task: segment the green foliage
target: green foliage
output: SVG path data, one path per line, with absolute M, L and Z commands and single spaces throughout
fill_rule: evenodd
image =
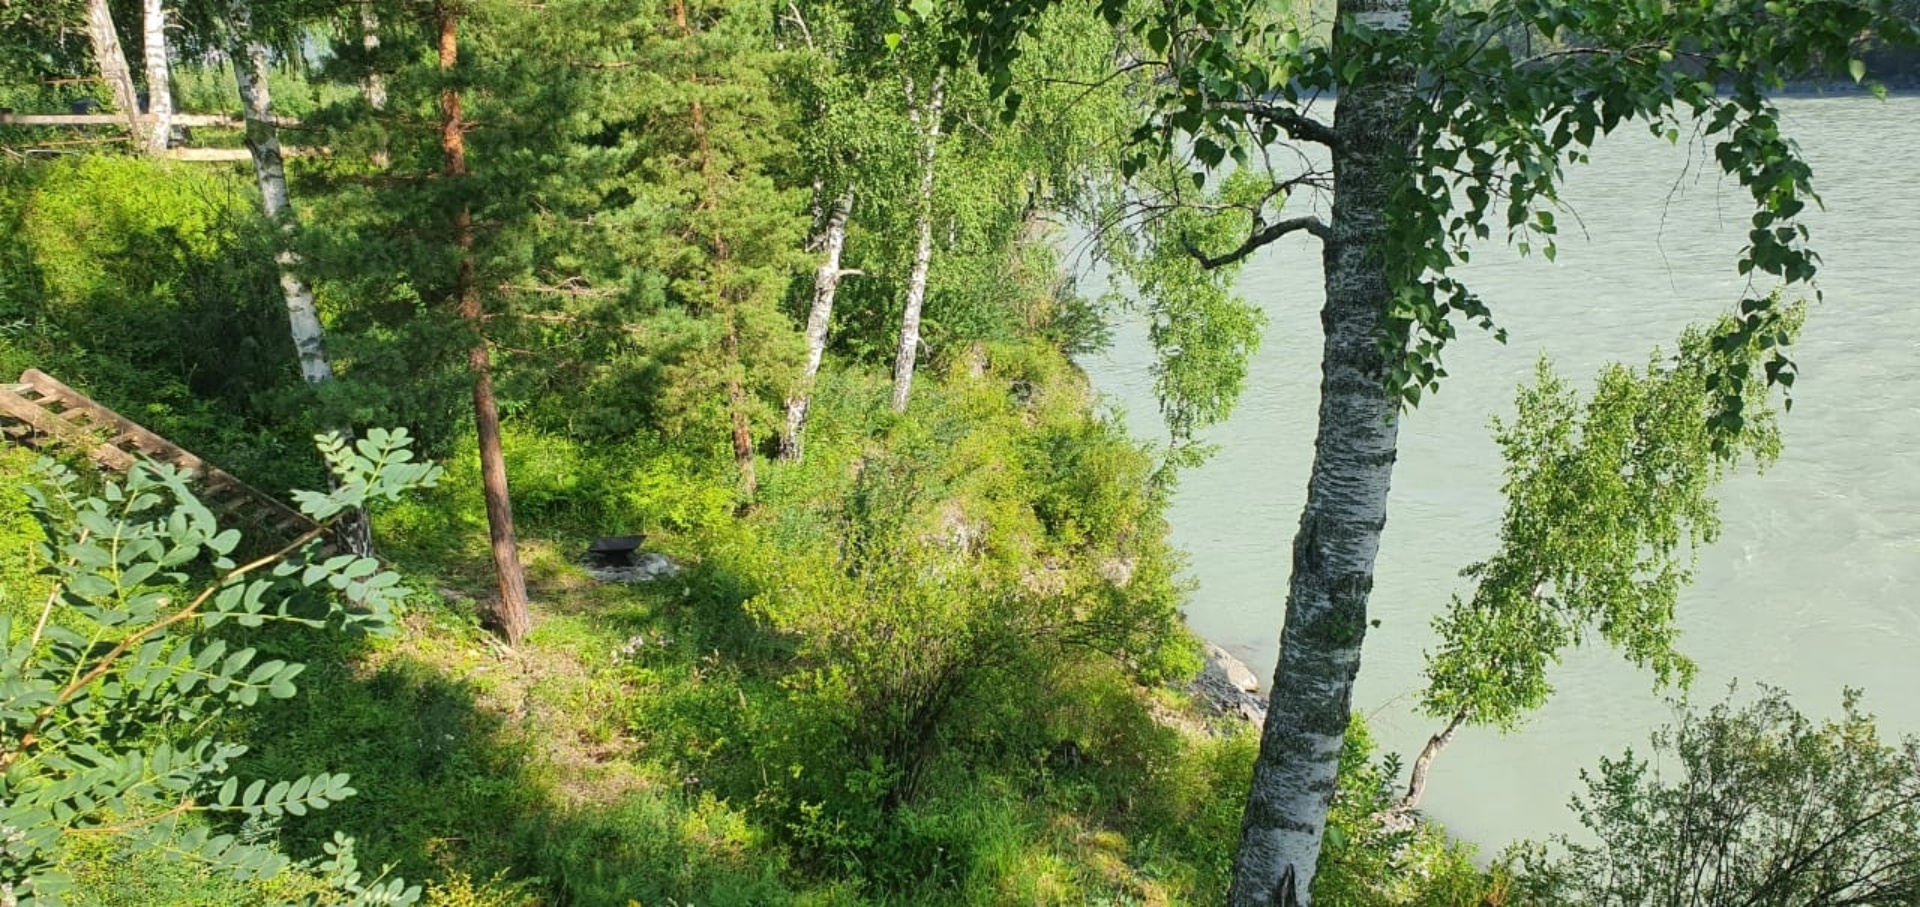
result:
M 1381 757 L 1364 721 L 1357 716 L 1350 722 L 1340 756 L 1338 781 L 1327 820 L 1327 833 L 1314 882 L 1315 901 L 1357 907 L 1414 907 L 1470 907 L 1499 902 L 1490 896 L 1505 882 L 1499 874 L 1490 875 L 1474 865 L 1472 847 L 1451 841 L 1436 824 L 1395 814 L 1398 756 Z
M 245 183 L 221 172 L 106 155 L 62 159 L 31 174 L 32 193 L 19 241 L 32 260 L 38 283 L 9 315 L 37 318 L 72 336 L 85 337 L 92 353 L 119 359 L 141 370 L 173 376 L 190 391 L 247 405 L 274 389 L 268 376 L 285 375 L 292 361 L 272 265 L 271 236 L 259 219 Z
M 201 820 L 215 815 L 270 819 L 322 809 L 354 793 L 343 774 L 322 773 L 274 783 L 259 778 L 243 785 L 229 765 L 248 748 L 206 734 L 225 714 L 291 695 L 303 665 L 261 657 L 254 647 L 233 647 L 225 636 L 196 634 L 230 621 L 245 629 L 270 622 L 379 631 L 388 625 L 397 577 L 370 558 L 325 554 L 314 542 L 341 513 L 434 482 L 439 469 L 410 461 L 406 432 L 373 431 L 351 449 L 337 438 L 321 438 L 321 448 L 337 478 L 333 492 L 300 494 L 303 510 L 322 525 L 275 553 L 241 564 L 231 557 L 242 539 L 236 529 L 220 530 L 212 513 L 189 492 L 186 475 L 166 466 L 138 464 L 122 482 L 104 482 L 97 496 L 81 492 L 73 472 L 44 462 L 40 485 L 27 491 L 48 538 L 38 554 L 54 585 L 36 617 L 0 612 L 0 637 L 8 645 L 0 671 L 0 827 L 6 828 L 0 886 L 22 905 L 58 905 L 71 881 L 60 860 L 65 842 L 78 838 L 114 841 L 134 851 L 167 850 L 241 880 L 272 878 L 288 861 L 269 847 L 212 829 Z M 337 842 L 322 870 L 360 904 L 401 904 L 418 896 L 396 881 L 360 884 L 349 843 Z M 329 590 L 319 611 L 302 589 Z
M 532 891 L 533 887 L 528 881 L 508 882 L 499 874 L 486 881 L 477 881 L 467 874 L 455 872 L 444 882 L 427 884 L 422 903 L 425 907 L 539 907 L 541 901 Z
M 739 495 L 723 451 L 677 446 L 643 433 L 618 444 L 595 444 L 510 424 L 503 430 L 503 448 L 512 485 L 517 525 L 531 537 L 563 539 L 568 547 L 605 535 L 649 533 L 655 537 L 701 537 L 733 521 Z M 468 435 L 457 443 L 444 465 L 451 480 L 385 509 L 375 527 L 383 550 L 417 570 L 432 571 L 478 564 L 489 558 L 485 507 L 479 486 L 480 466 L 476 442 Z
M 1231 291 L 1238 264 L 1206 267 L 1197 256 L 1228 254 L 1250 228 L 1258 229 L 1264 204 L 1262 180 L 1252 171 L 1235 171 L 1214 194 L 1190 207 L 1179 203 L 1184 171 L 1171 184 L 1153 187 L 1170 195 L 1171 211 L 1148 221 L 1140 231 L 1112 230 L 1105 237 L 1107 255 L 1149 315 L 1149 338 L 1155 348 L 1154 390 L 1174 446 L 1190 445 L 1199 431 L 1226 419 L 1243 389 L 1248 365 L 1257 348 L 1266 317 Z M 1209 204 L 1236 212 L 1226 217 L 1202 211 Z
M 32 475 L 32 467 L 36 457 L 26 448 L 10 446 L 0 447 L 0 613 L 23 613 L 43 600 L 48 590 L 47 578 L 40 573 L 36 557 L 38 547 L 43 538 L 39 524 L 33 517 L 30 499 L 25 491 Z
M 840 289 L 831 337 L 836 348 L 863 362 L 890 363 L 896 354 L 900 315 L 919 236 L 922 123 L 916 124 L 910 94 L 924 106 L 930 84 L 941 81 L 945 126 L 937 144 L 929 209 L 933 244 L 921 336 L 935 357 L 958 357 L 975 342 L 1008 342 L 1040 331 L 1066 350 L 1086 349 L 1103 334 L 1089 304 L 1058 278 L 1058 255 L 1044 219 L 1049 210 L 1071 210 L 1082 204 L 1112 170 L 1110 151 L 1125 128 L 1127 79 L 1110 79 L 1115 37 L 1086 8 L 1064 7 L 1047 17 L 1034 40 L 1046 49 L 1044 61 L 1021 66 L 1017 76 L 1031 86 L 1025 106 L 1004 116 L 980 74 L 943 65 L 935 51 L 946 37 L 936 16 L 911 20 L 909 32 L 885 5 L 836 2 L 794 3 L 779 35 L 796 50 L 786 87 L 808 118 L 797 137 L 803 178 L 813 183 L 816 210 L 848 188 L 856 192 L 843 266 L 859 270 Z M 812 283 L 801 279 L 791 295 L 804 308 Z
M 1594 632 L 1637 665 L 1652 668 L 1657 686 L 1688 681 L 1693 663 L 1676 649 L 1678 595 L 1689 581 L 1697 549 L 1717 538 L 1720 524 L 1712 487 L 1748 459 L 1764 469 L 1778 454 L 1779 435 L 1765 385 L 1746 385 L 1745 426 L 1730 444 L 1707 424 L 1720 404 L 1716 376 L 1744 372 L 1767 359 L 1771 346 L 1753 342 L 1730 347 L 1724 340 L 1741 330 L 1729 317 L 1709 329 L 1689 329 L 1671 360 L 1655 352 L 1643 372 L 1616 365 L 1603 369 L 1586 401 L 1541 362 L 1533 385 L 1519 392 L 1515 418 L 1494 425 L 1507 464 L 1504 491 L 1508 500 L 1496 554 L 1462 572 L 1476 583 L 1471 599 L 1459 599 L 1433 620 L 1440 648 L 1429 656 L 1422 709 L 1435 718 L 1463 715 L 1467 722 L 1511 729 L 1552 694 L 1546 669 Z M 1804 306 L 1778 306 L 1783 343 L 1797 334 Z
M 222 171 L 109 156 L 92 156 L 0 167 L 0 318 L 0 375 L 9 378 L 28 367 L 40 368 L 260 487 L 275 491 L 322 482 L 324 474 L 305 441 L 320 422 L 296 370 L 272 263 L 271 233 L 259 218 L 247 184 Z
M 1737 708 L 1725 701 L 1703 712 L 1685 706 L 1676 724 L 1654 735 L 1652 761 L 1627 752 L 1618 759 L 1602 759 L 1597 774 L 1581 771 L 1588 790 L 1572 804 L 1596 842 L 1555 837 L 1556 853 L 1535 845 L 1507 855 L 1522 870 L 1523 890 L 1539 903 L 1572 905 L 1911 904 L 1920 893 L 1920 739 L 1882 742 L 1871 715 L 1861 712 L 1857 690 L 1845 693 L 1841 718 L 1816 724 L 1794 708 L 1781 691 L 1764 687 L 1758 699 Z
M 555 823 L 530 828 L 534 867 L 566 891 L 572 904 L 623 907 L 630 902 L 667 903 L 671 899 L 713 905 L 773 905 L 793 903 L 793 898 L 775 874 L 779 865 L 758 858 L 762 837 L 736 809 L 709 796 L 681 805 L 674 796 L 640 795 L 605 808 L 584 809 L 557 817 Z
M 321 872 L 306 864 L 290 865 L 270 879 L 241 880 L 204 864 L 181 860 L 165 849 L 138 851 L 118 846 L 116 841 L 80 838 L 67 844 L 62 858 L 74 880 L 67 902 L 92 907 L 145 907 L 216 904 L 238 907 L 266 907 L 338 900 L 338 893 Z
M 1191 672 L 1195 665 L 1174 611 L 1182 591 L 1148 484 L 1152 461 L 1115 429 L 1086 418 L 1086 394 L 1052 351 L 1032 343 L 991 351 L 985 375 L 963 372 L 929 385 L 912 419 L 894 418 L 878 395 L 841 395 L 831 372 L 816 403 L 819 429 L 806 461 L 769 471 L 760 507 L 746 524 L 704 531 L 708 561 L 688 574 L 689 589 L 708 626 L 662 632 L 678 644 L 641 636 L 621 669 L 648 693 L 633 710 L 655 748 L 706 790 L 754 804 L 753 815 L 793 845 L 806 866 L 861 872 L 888 886 L 904 883 L 938 845 L 926 845 L 927 827 L 908 819 L 955 776 L 978 767 L 973 754 L 1023 750 L 1027 731 L 1018 703 L 1033 701 L 1057 665 L 1090 658 L 1149 679 Z M 671 683 L 676 645 L 746 658 L 702 663 L 692 687 Z M 881 424 L 877 439 L 844 435 L 844 425 Z M 744 614 L 720 627 L 720 614 L 744 607 Z

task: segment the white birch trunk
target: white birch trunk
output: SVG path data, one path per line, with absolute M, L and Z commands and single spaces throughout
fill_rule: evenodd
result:
M 145 146 L 148 153 L 156 155 L 165 154 L 171 137 L 172 104 L 169 55 L 165 30 L 166 14 L 161 0 L 142 0 L 143 22 L 143 58 L 148 98 L 147 114 L 152 118 L 146 122 Z
M 291 331 L 303 379 L 313 385 L 333 379 L 333 372 L 324 350 L 324 335 L 311 289 L 298 273 L 299 256 L 291 247 L 291 235 L 295 228 L 282 155 L 272 118 L 271 101 L 267 79 L 267 49 L 262 45 L 237 37 L 232 53 L 234 70 L 246 117 L 246 140 L 253 162 L 265 216 L 276 224 L 282 236 L 276 258 Z
M 913 82 L 909 76 L 906 86 L 910 117 L 923 136 L 920 155 L 921 175 L 918 198 L 917 222 L 918 238 L 914 262 L 908 285 L 895 365 L 892 407 L 898 413 L 907 409 L 920 339 L 920 322 L 932 252 L 932 225 L 936 154 L 940 136 L 944 86 L 944 72 L 935 77 L 924 109 L 915 100 Z
M 133 140 L 139 148 L 145 145 L 137 97 L 130 69 L 113 22 L 107 0 L 87 0 L 87 22 L 89 38 L 93 49 L 97 68 L 109 89 L 114 105 L 121 114 L 127 117 Z
M 363 49 L 371 58 L 381 45 L 379 34 L 379 18 L 371 0 L 365 0 L 360 7 L 360 23 Z M 369 107 L 377 112 L 387 108 L 388 98 L 384 75 L 375 69 L 370 69 L 362 84 L 362 94 Z M 383 137 L 370 156 L 370 164 L 379 169 L 384 169 L 390 164 L 390 157 L 385 138 Z
M 1397 449 L 1397 398 L 1384 386 L 1387 363 L 1378 342 L 1392 295 L 1384 257 L 1387 210 L 1401 162 L 1413 141 L 1414 71 L 1402 63 L 1388 62 L 1342 90 L 1335 110 L 1334 190 L 1329 237 L 1324 246 L 1325 280 L 1323 378 L 1314 461 L 1306 501 L 1296 539 L 1281 647 L 1228 900 L 1233 907 L 1309 904 L 1366 630 L 1368 601 Z M 1333 47 L 1336 62 L 1356 53 L 1344 24 L 1352 20 L 1379 30 L 1407 30 L 1410 0 L 1341 0 Z
M 250 21 L 244 0 L 232 0 L 231 13 L 234 32 L 229 51 L 243 105 L 246 139 L 262 200 L 262 213 L 276 225 L 280 237 L 275 258 L 292 338 L 303 380 L 313 387 L 331 381 L 335 376 L 324 349 L 324 331 L 311 288 L 299 274 L 300 258 L 291 246 L 296 226 L 273 114 L 268 79 L 268 53 L 265 46 L 249 39 Z M 371 527 L 363 511 L 346 516 L 337 526 L 333 536 L 350 551 L 363 556 L 373 554 Z M 351 440 L 351 429 L 341 425 L 340 430 Z
M 848 272 L 841 268 L 848 222 L 855 197 L 855 190 L 849 186 L 836 201 L 825 222 L 822 238 L 824 258 L 817 270 L 813 298 L 805 331 L 808 357 L 798 392 L 787 401 L 787 431 L 781 442 L 781 458 L 795 462 L 802 458 L 804 430 L 814 381 L 822 364 L 837 288 Z

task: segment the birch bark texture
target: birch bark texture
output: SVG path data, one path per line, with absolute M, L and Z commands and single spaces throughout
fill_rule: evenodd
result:
M 88 35 L 102 80 L 107 84 L 114 106 L 126 117 L 136 146 L 145 146 L 138 101 L 130 69 L 118 36 L 107 0 L 87 0 L 86 6 Z
M 780 456 L 785 461 L 799 461 L 803 456 L 804 432 L 814 383 L 823 361 L 834 304 L 840 282 L 849 273 L 841 268 L 848 225 L 855 199 L 855 189 L 849 186 L 836 200 L 826 219 L 821 236 L 823 259 L 816 271 L 813 295 L 805 330 L 807 357 L 798 391 L 786 403 L 786 431 L 781 440 Z
M 290 243 L 295 229 L 283 159 L 273 119 L 268 78 L 268 53 L 266 47 L 250 38 L 250 22 L 245 4 L 238 1 L 231 7 L 235 34 L 230 53 L 245 117 L 246 139 L 261 196 L 263 214 L 278 227 L 280 238 L 275 258 L 302 377 L 310 386 L 325 383 L 335 376 L 324 349 L 324 332 L 311 288 L 298 273 L 300 259 Z
M 359 16 L 362 48 L 369 60 L 369 69 L 361 84 L 362 96 L 369 108 L 375 111 L 385 111 L 388 104 L 388 95 L 385 76 L 378 68 L 375 58 L 381 45 L 379 17 L 372 0 L 364 0 L 360 7 Z M 377 169 L 386 169 L 390 163 L 390 152 L 383 136 L 370 155 L 370 163 Z
M 920 340 L 921 318 L 932 254 L 932 224 L 936 158 L 941 135 L 945 79 L 944 70 L 935 76 L 924 104 L 917 99 L 914 81 L 910 75 L 904 79 L 909 117 L 921 134 L 922 140 L 919 157 L 920 173 L 916 220 L 918 236 L 914 260 L 907 288 L 894 370 L 894 385 L 891 404 L 894 411 L 903 413 L 907 409 Z
M 312 288 L 300 274 L 301 260 L 293 245 L 297 228 L 274 118 L 268 78 L 268 47 L 253 38 L 251 14 L 244 0 L 234 0 L 229 7 L 230 31 L 229 52 L 243 109 L 245 139 L 261 196 L 262 213 L 277 229 L 275 261 L 301 377 L 311 387 L 333 381 L 335 374 L 325 351 L 324 330 Z M 364 511 L 357 511 L 338 522 L 333 537 L 351 552 L 364 556 L 373 554 L 371 526 Z M 354 437 L 350 426 L 340 425 L 336 427 L 350 440 Z
M 1305 505 L 1292 550 L 1292 567 L 1281 645 L 1229 895 L 1231 907 L 1284 907 L 1308 904 L 1336 778 L 1368 621 L 1367 608 L 1397 450 L 1398 396 L 1387 387 L 1388 361 L 1379 341 L 1392 297 L 1385 254 L 1390 199 L 1414 139 L 1415 68 L 1406 61 L 1387 61 L 1342 89 L 1336 104 L 1332 155 L 1334 196 L 1323 252 L 1325 286 L 1322 385 L 1314 457 Z M 1409 0 L 1342 0 L 1333 38 L 1332 54 L 1337 60 L 1365 52 L 1353 27 L 1380 32 L 1403 32 L 1411 25 Z
M 166 12 L 162 0 L 142 0 L 143 59 L 148 102 L 146 111 L 150 116 L 145 122 L 144 142 L 147 153 L 155 155 L 165 154 L 171 135 L 172 102 L 169 53 L 166 36 Z

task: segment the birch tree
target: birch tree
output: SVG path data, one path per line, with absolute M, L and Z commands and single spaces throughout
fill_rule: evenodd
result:
M 1136 171 L 1152 159 L 1175 160 L 1195 171 L 1195 187 L 1230 158 L 1238 168 L 1269 164 L 1275 145 L 1324 145 L 1328 168 L 1306 162 L 1275 177 L 1261 205 L 1217 208 L 1246 229 L 1241 243 L 1190 250 L 1211 267 L 1235 263 L 1284 236 L 1305 232 L 1319 239 L 1325 268 L 1322 378 L 1314 459 L 1292 559 L 1278 661 L 1229 896 L 1235 907 L 1308 903 L 1362 649 L 1401 416 L 1446 375 L 1440 356 L 1462 320 L 1496 331 L 1490 307 L 1453 274 L 1473 243 L 1498 231 L 1518 249 L 1552 255 L 1558 190 L 1566 163 L 1583 161 L 1601 137 L 1630 122 L 1673 137 L 1697 123 L 1715 161 L 1752 196 L 1754 228 L 1736 266 L 1754 279 L 1724 344 L 1757 344 L 1762 377 L 1733 367 L 1709 376 L 1716 400 L 1707 421 L 1717 445 L 1736 443 L 1745 425 L 1742 396 L 1748 381 L 1783 382 L 1794 373 L 1771 284 L 1806 284 L 1818 268 L 1797 216 L 1813 198 L 1810 170 L 1781 130 L 1766 90 L 1812 70 L 1863 75 L 1858 42 L 1874 33 L 1910 39 L 1912 31 L 1871 2 L 1779 2 L 1759 14 L 1744 4 L 1659 5 L 1505 0 L 1478 8 L 1405 0 L 1340 0 L 1330 38 L 1273 17 L 1263 4 L 1228 1 L 1189 4 L 1132 20 L 1122 2 L 1101 4 L 1111 22 L 1129 21 L 1147 60 L 1165 60 L 1164 88 L 1141 131 Z M 1007 73 L 1021 34 L 1053 0 L 967 1 L 948 13 L 959 35 L 949 54 L 979 64 L 1003 91 L 1018 94 Z M 1548 51 L 1520 55 L 1493 38 L 1513 27 L 1541 36 Z M 1336 93 L 1330 122 L 1323 118 L 1325 93 Z M 1296 214 L 1310 195 L 1326 207 Z
M 842 267 L 848 224 L 856 197 L 855 187 L 849 185 L 834 201 L 821 232 L 822 261 L 815 271 L 814 284 L 804 334 L 807 347 L 807 357 L 800 380 L 802 385 L 786 401 L 786 425 L 780 449 L 782 459 L 797 460 L 802 456 L 804 431 L 814 382 L 823 363 L 834 305 L 840 283 L 848 274 L 859 273 Z
M 143 62 L 148 101 L 146 113 L 150 116 L 145 122 L 144 142 L 147 153 L 158 155 L 166 152 L 171 137 L 172 101 L 169 52 L 167 36 L 167 13 L 162 0 L 142 0 Z
M 242 103 L 246 141 L 261 198 L 262 215 L 275 226 L 278 238 L 275 260 L 290 330 L 303 382 L 315 388 L 333 381 L 336 375 L 326 352 L 324 330 L 311 286 L 301 273 L 302 260 L 294 245 L 299 224 L 292 206 L 268 79 L 270 50 L 257 34 L 250 5 L 242 0 L 233 0 L 227 10 L 228 52 Z M 371 526 L 364 514 L 356 512 L 339 521 L 335 537 L 356 554 L 372 554 Z M 352 440 L 351 426 L 339 425 L 333 428 Z
M 229 52 L 245 118 L 246 140 L 262 201 L 262 214 L 276 226 L 282 237 L 276 257 L 282 289 L 302 378 L 311 386 L 331 381 L 335 374 L 325 352 L 324 335 L 311 288 L 297 271 L 301 260 L 290 239 L 296 228 L 267 76 L 269 52 L 265 44 L 254 38 L 251 13 L 244 0 L 236 0 L 229 9 L 231 20 Z
M 109 91 L 112 102 L 117 111 L 127 117 L 130 131 L 138 148 L 144 146 L 139 106 L 130 68 L 120 42 L 107 0 L 86 0 L 86 23 L 88 36 L 94 53 L 96 68 Z
M 944 112 L 946 72 L 937 71 L 923 96 L 917 93 L 915 80 L 910 73 L 903 78 L 908 116 L 918 134 L 920 146 L 918 156 L 918 186 L 914 219 L 917 238 L 912 266 L 904 298 L 902 319 L 893 372 L 892 408 L 899 413 L 907 409 L 921 337 L 921 320 L 933 250 L 933 227 L 936 166 Z
M 864 36 L 853 18 L 838 3 L 804 4 L 795 2 L 779 20 L 776 38 L 804 52 L 803 64 L 787 81 L 788 88 L 813 115 L 811 127 L 796 139 L 813 173 L 816 229 L 808 249 L 822 256 L 814 276 L 804 333 L 808 353 L 799 380 L 784 402 L 786 421 L 778 446 L 781 459 L 795 462 L 802 457 L 805 428 L 815 382 L 824 360 L 841 281 L 861 271 L 843 267 L 849 227 L 859 195 L 863 163 L 871 163 L 873 145 L 886 141 L 872 129 L 873 87 L 862 75 L 857 54 Z
M 1446 723 L 1414 759 L 1399 812 L 1418 807 L 1432 762 L 1465 725 L 1512 729 L 1545 704 L 1553 689 L 1547 673 L 1565 651 L 1597 636 L 1638 667 L 1651 669 L 1655 687 L 1686 686 L 1693 673 L 1693 662 L 1679 651 L 1678 606 L 1701 548 L 1717 538 L 1720 526 L 1713 486 L 1748 462 L 1762 469 L 1778 456 L 1780 439 L 1767 385 L 1746 387 L 1745 430 L 1731 444 L 1717 445 L 1705 426 L 1718 397 L 1708 380 L 1715 372 L 1756 365 L 1758 344 L 1733 346 L 1715 341 L 1734 328 L 1728 318 L 1714 326 L 1687 330 L 1671 358 L 1656 352 L 1641 371 L 1616 364 L 1603 368 L 1585 400 L 1542 360 L 1533 383 L 1517 394 L 1515 415 L 1493 426 L 1506 463 L 1505 508 L 1497 552 L 1463 571 L 1475 587 L 1433 620 L 1439 643 L 1428 655 L 1421 711 Z M 1805 307 L 1790 308 L 1782 329 L 1795 335 Z
M 358 25 L 361 35 L 361 48 L 371 62 L 375 58 L 381 48 L 380 19 L 373 0 L 363 0 L 358 11 Z M 378 112 L 386 110 L 388 99 L 385 74 L 378 67 L 369 67 L 361 82 L 362 97 L 371 110 Z M 377 169 L 384 169 L 390 164 L 390 153 L 383 141 L 371 151 L 369 157 L 370 163 Z

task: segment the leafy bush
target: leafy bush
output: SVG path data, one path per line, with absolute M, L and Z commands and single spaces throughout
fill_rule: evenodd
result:
M 83 494 L 73 473 L 47 461 L 40 486 L 27 492 L 49 539 L 40 552 L 54 588 L 30 626 L 0 612 L 0 639 L 7 643 L 0 672 L 0 894 L 10 903 L 52 907 L 72 882 L 62 855 L 73 840 L 114 841 L 131 853 L 172 851 L 240 881 L 271 878 L 289 861 L 248 836 L 217 832 L 206 820 L 226 816 L 273 820 L 325 807 L 354 793 L 345 775 L 323 773 L 290 780 L 243 782 L 229 767 L 247 748 L 207 735 L 226 713 L 292 695 L 302 666 L 191 632 L 232 622 L 244 629 L 275 623 L 374 631 L 387 627 L 398 578 L 370 558 L 325 555 L 316 542 L 344 512 L 434 482 L 438 468 L 410 462 L 406 432 L 373 431 L 354 449 L 335 437 L 322 439 L 322 451 L 338 478 L 334 492 L 298 494 L 303 511 L 321 524 L 277 552 L 240 564 L 232 557 L 242 539 L 193 496 L 183 472 L 150 463 L 137 464 L 122 482 L 104 482 L 98 495 Z M 358 904 L 405 904 L 418 895 L 397 880 L 361 885 L 348 841 L 332 843 L 323 871 Z M 328 591 L 318 610 L 307 589 Z
M 30 499 L 24 490 L 32 473 L 35 456 L 23 446 L 0 446 L 0 613 L 21 613 L 44 598 L 47 580 L 36 571 L 36 554 L 43 535 L 32 513 Z
M 76 337 L 84 337 L 89 350 L 178 381 L 195 394 L 221 398 L 246 408 L 274 384 L 296 375 L 273 259 L 273 235 L 259 217 L 248 185 L 218 172 L 96 154 L 53 164 L 37 175 L 21 239 L 31 252 L 44 292 L 38 314 Z
M 592 448 L 565 437 L 508 426 L 503 433 L 503 452 L 506 458 L 517 525 L 525 537 L 573 542 L 605 535 L 659 533 L 700 536 L 731 523 L 738 496 L 728 460 L 669 446 L 642 435 L 618 445 Z M 448 482 L 385 510 L 376 525 L 382 549 L 412 567 L 443 570 L 463 564 L 476 564 L 489 557 L 478 450 L 471 432 L 458 439 L 446 464 Z
M 1581 772 L 1588 791 L 1573 804 L 1597 844 L 1556 837 L 1559 856 L 1537 845 L 1519 847 L 1507 858 L 1522 869 L 1522 890 L 1540 903 L 1575 905 L 1855 905 L 1910 905 L 1920 898 L 1920 737 L 1882 743 L 1871 715 L 1861 712 L 1858 691 L 1845 692 L 1841 719 L 1816 724 L 1795 709 L 1780 690 L 1766 688 L 1756 701 L 1738 708 L 1723 702 L 1706 711 L 1684 710 L 1677 724 L 1653 735 L 1654 762 L 1633 755 L 1601 760 L 1598 775 Z
M 793 903 L 794 897 L 779 880 L 780 863 L 738 811 L 709 796 L 681 803 L 677 795 L 654 792 L 637 795 L 603 808 L 583 809 L 527 826 L 527 848 L 533 866 L 549 880 L 567 903 L 584 907 L 627 907 L 630 903 L 657 904 L 681 902 L 739 907 L 772 907 Z
M 777 676 L 786 701 L 749 714 L 741 731 L 767 779 L 749 791 L 805 857 L 841 871 L 885 863 L 906 882 L 924 870 L 934 851 L 905 820 L 938 773 L 964 772 L 1017 754 L 1017 766 L 1058 741 L 1035 740 L 1046 689 L 1057 665 L 1092 659 L 1150 680 L 1192 671 L 1194 657 L 1175 610 L 1183 590 L 1149 488 L 1150 458 L 1115 429 L 1086 419 L 1084 394 L 1052 350 L 1010 346 L 983 377 L 963 372 L 924 387 L 912 417 L 885 420 L 879 440 L 840 444 L 816 434 L 805 464 L 770 471 L 762 510 L 731 545 L 716 550 L 728 571 L 745 579 L 746 607 L 791 653 Z M 827 395 L 820 424 L 867 421 L 851 399 Z M 1035 378 L 1022 393 L 1009 393 L 1010 374 Z
M 532 893 L 532 884 L 526 881 L 506 882 L 501 874 L 487 881 L 475 881 L 471 876 L 455 871 L 444 881 L 426 885 L 423 904 L 427 907 L 540 907 L 540 899 Z

